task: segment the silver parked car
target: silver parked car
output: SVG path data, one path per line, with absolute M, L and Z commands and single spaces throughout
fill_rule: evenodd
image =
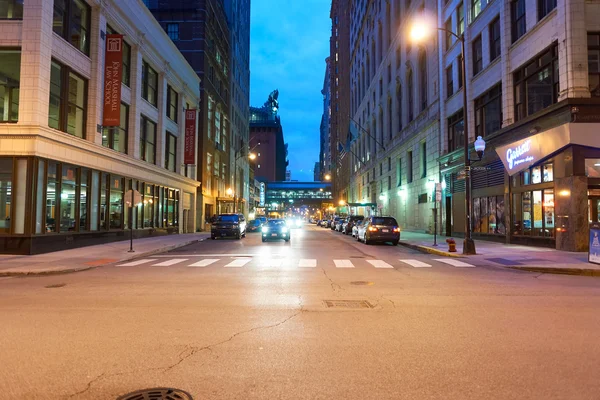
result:
M 362 241 L 366 244 L 391 242 L 395 247 L 398 243 L 400 238 L 400 229 L 396 220 L 392 217 L 385 217 L 370 217 L 364 220 L 366 221 L 358 228 L 357 237 L 357 241 Z
M 354 237 L 358 238 L 358 230 L 361 226 L 363 224 L 364 220 L 359 220 L 353 225 L 351 235 L 352 233 L 352 237 Z

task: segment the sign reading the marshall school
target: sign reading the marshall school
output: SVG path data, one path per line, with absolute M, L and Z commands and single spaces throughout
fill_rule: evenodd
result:
M 104 88 L 104 99 L 103 126 L 120 126 L 121 85 L 122 73 L 122 55 L 123 35 L 113 34 L 108 34 L 106 38 L 105 63 Z
M 196 109 L 185 109 L 185 125 L 184 148 L 184 164 L 195 164 L 195 142 L 196 120 Z
M 265 183 L 263 182 L 260 183 L 259 202 L 259 207 L 265 207 L 265 191 L 266 193 Z
M 549 130 L 526 138 L 501 147 L 496 148 L 496 151 L 503 163 L 509 175 L 511 176 L 531 166 L 559 150 L 569 144 L 569 129 L 563 125 Z

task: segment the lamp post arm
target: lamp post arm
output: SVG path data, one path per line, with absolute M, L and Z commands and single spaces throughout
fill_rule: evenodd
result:
M 459 36 L 454 32 L 450 30 L 444 29 L 446 28 L 436 27 L 437 30 L 442 31 L 448 33 L 459 41 L 463 43 L 464 43 L 464 34 Z
M 351 117 L 349 115 L 349 120 L 355 123 L 358 128 L 364 132 L 376 142 L 376 144 L 380 145 L 385 152 L 385 147 L 382 143 L 377 140 L 377 138 L 372 135 L 371 134 L 370 132 L 365 129 L 359 124 Z

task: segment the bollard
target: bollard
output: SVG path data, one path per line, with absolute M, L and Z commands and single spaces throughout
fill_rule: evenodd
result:
M 448 251 L 451 252 L 456 252 L 456 243 L 454 239 L 453 238 L 449 238 L 445 240 L 447 242 L 449 247 Z

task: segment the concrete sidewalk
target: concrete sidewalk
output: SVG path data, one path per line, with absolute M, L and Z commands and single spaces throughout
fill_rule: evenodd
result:
M 24 255 L 0 255 L 0 276 L 20 276 L 56 274 L 81 271 L 128 260 L 134 258 L 142 257 L 178 248 L 200 241 L 205 240 L 210 237 L 210 233 L 195 233 L 189 234 L 170 235 L 139 239 L 134 239 L 133 248 L 135 252 L 129 253 L 130 244 L 129 240 L 110 243 L 30 256 Z
M 588 262 L 588 256 L 586 252 L 569 252 L 546 248 L 517 245 L 512 245 L 476 239 L 476 247 L 477 255 L 462 255 L 462 238 L 455 238 L 457 253 L 448 252 L 447 236 L 437 236 L 438 246 L 433 246 L 434 240 L 433 235 L 422 233 L 402 231 L 400 245 L 426 253 L 449 257 L 463 257 L 484 264 L 502 266 L 507 268 L 538 272 L 578 275 L 600 276 L 600 265 L 593 264 Z

